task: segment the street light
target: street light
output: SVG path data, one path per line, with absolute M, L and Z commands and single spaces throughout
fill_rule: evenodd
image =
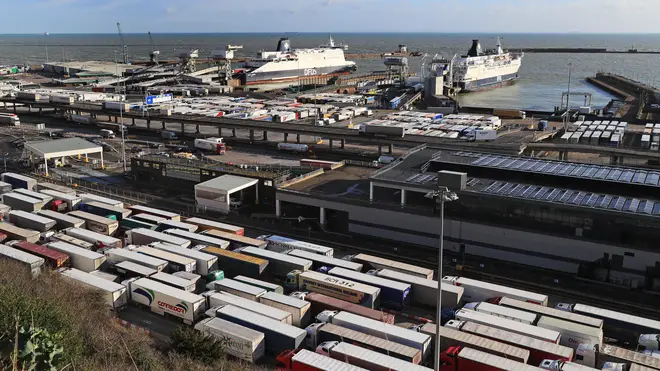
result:
M 438 269 L 437 278 L 438 286 L 436 302 L 437 307 L 436 316 L 436 321 L 434 363 L 434 371 L 439 371 L 440 367 L 440 338 L 442 294 L 441 286 L 441 282 L 443 275 L 442 271 L 443 259 L 444 237 L 444 203 L 458 200 L 458 195 L 454 192 L 450 191 L 447 187 L 442 187 L 439 190 L 430 192 L 424 196 L 427 198 L 433 199 L 436 204 L 438 199 L 440 200 L 440 207 L 441 213 L 440 222 L 441 220 L 438 257 Z

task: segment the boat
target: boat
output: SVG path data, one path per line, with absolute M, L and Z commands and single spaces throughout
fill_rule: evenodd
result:
M 498 38 L 496 49 L 483 51 L 479 40 L 473 40 L 472 46 L 466 55 L 459 57 L 455 57 L 448 61 L 446 67 L 453 82 L 453 87 L 458 89 L 461 92 L 471 92 L 494 88 L 513 83 L 519 76 L 519 71 L 524 53 L 514 53 L 506 52 L 502 49 L 501 40 L 502 39 Z
M 257 58 L 245 62 L 244 66 L 245 70 L 241 78 L 244 85 L 265 85 L 281 83 L 296 83 L 301 77 L 322 76 L 334 76 L 348 74 L 356 70 L 357 66 L 355 62 L 344 60 L 344 45 L 335 45 L 334 40 L 330 39 L 328 44 L 317 48 L 301 49 L 292 49 L 290 40 L 286 37 L 279 40 L 276 51 L 259 51 Z

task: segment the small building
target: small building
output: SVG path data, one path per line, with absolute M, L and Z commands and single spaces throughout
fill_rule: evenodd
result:
M 65 163 L 65 157 L 72 156 L 83 156 L 87 160 L 89 154 L 100 153 L 101 168 L 103 165 L 103 151 L 102 147 L 81 138 L 68 138 L 49 141 L 44 141 L 33 143 L 26 143 L 25 148 L 25 157 L 35 165 L 39 161 L 43 160 L 45 174 L 48 175 L 48 160 L 52 160 L 60 159 L 61 163 Z
M 240 203 L 246 203 L 253 200 L 257 203 L 259 199 L 258 186 L 259 180 L 257 179 L 233 175 L 223 175 L 221 176 L 195 185 L 195 197 L 198 209 L 208 209 L 225 213 L 229 213 L 231 207 Z M 252 193 L 247 190 L 254 190 Z

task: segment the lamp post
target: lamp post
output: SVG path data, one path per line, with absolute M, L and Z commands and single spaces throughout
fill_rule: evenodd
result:
M 439 371 L 440 367 L 440 338 L 442 294 L 441 289 L 441 282 L 443 275 L 442 271 L 443 267 L 444 230 L 444 206 L 445 202 L 450 202 L 458 199 L 458 195 L 454 192 L 450 191 L 447 187 L 441 187 L 441 189 L 427 193 L 425 197 L 433 199 L 436 204 L 438 199 L 440 200 L 440 206 L 441 214 L 440 221 L 441 221 L 440 232 L 438 258 L 438 269 L 437 278 L 438 286 L 436 302 L 437 307 L 436 316 L 435 346 L 434 357 L 434 371 Z
M 121 147 L 122 155 L 123 171 L 126 172 L 127 170 L 126 162 L 125 143 L 125 138 L 123 116 L 123 107 L 120 107 L 120 120 L 119 129 L 121 132 Z M 116 56 L 116 50 L 114 50 L 115 67 L 116 71 L 116 75 L 120 78 L 118 71 L 118 62 Z M 119 84 L 120 90 L 120 94 L 122 93 L 121 82 Z
M 570 99 L 571 77 L 572 71 L 572 64 L 570 61 L 568 64 L 569 69 L 568 74 L 568 86 L 567 93 L 566 112 L 566 116 L 564 121 L 565 123 L 564 129 L 567 130 L 568 125 L 570 120 L 570 109 L 569 105 Z

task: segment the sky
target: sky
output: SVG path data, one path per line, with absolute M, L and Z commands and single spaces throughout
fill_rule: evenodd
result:
M 0 23 L 0 34 L 17 33 L 116 33 L 116 22 L 121 22 L 124 33 L 229 32 L 441 32 L 508 33 L 660 33 L 660 23 L 656 19 L 660 11 L 660 1 L 656 0 L 245 0 L 241 1 L 231 0 L 0 0 L 0 8 L 5 12 Z

